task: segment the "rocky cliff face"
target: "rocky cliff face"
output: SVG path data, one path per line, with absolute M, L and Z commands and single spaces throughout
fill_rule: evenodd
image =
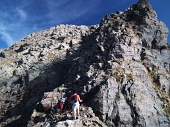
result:
M 101 21 L 100 25 L 90 26 L 60 25 L 49 29 L 32 34 L 24 38 L 19 42 L 12 46 L 0 52 L 0 90 L 1 126 L 8 126 L 58 126 L 124 126 L 128 127 L 135 126 L 149 127 L 151 126 L 158 127 L 156 126 L 168 127 L 170 124 L 169 115 L 170 117 L 170 49 L 167 43 L 168 30 L 166 26 L 163 22 L 157 20 L 156 12 L 152 8 L 147 0 L 139 0 L 139 3 L 133 5 L 124 12 L 117 11 L 115 14 L 106 15 Z M 81 110 L 81 119 L 74 121 L 70 120 L 71 116 L 70 112 L 66 112 L 62 115 L 57 114 L 57 104 L 59 99 L 64 96 L 69 97 L 73 89 L 76 89 L 83 99 L 83 104 Z

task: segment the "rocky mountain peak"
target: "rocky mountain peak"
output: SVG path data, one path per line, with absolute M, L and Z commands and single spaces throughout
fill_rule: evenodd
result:
M 144 3 L 144 4 L 148 3 L 148 0 L 139 0 L 140 3 Z
M 140 21 L 141 18 L 145 18 L 143 19 L 148 18 L 152 18 L 156 19 L 157 18 L 157 14 L 156 13 L 153 9 L 149 2 L 147 1 L 149 0 L 139 0 L 138 3 L 134 4 L 129 8 L 131 9 L 128 9 L 128 13 L 133 12 L 132 15 L 137 16 L 138 16 L 139 19 L 136 21 Z M 133 20 L 133 19 L 134 18 L 130 19 Z M 136 18 L 137 20 L 137 17 Z
M 167 43 L 168 29 L 164 23 L 158 20 L 155 12 L 147 0 L 139 0 L 139 2 L 133 5 L 124 12 L 117 11 L 116 13 L 105 15 L 99 24 L 91 26 L 60 25 L 41 31 L 29 35 L 7 49 L 0 51 L 0 92 L 1 126 L 25 126 L 32 127 L 43 126 L 47 127 L 74 126 L 110 126 L 114 127 L 129 126 L 163 126 L 168 127 L 170 124 L 169 118 L 170 114 L 170 53 L 169 45 Z M 65 97 L 69 98 L 73 90 L 77 90 L 83 100 L 80 117 L 78 120 L 73 121 L 69 103 L 65 111 L 61 113 L 58 105 L 60 98 Z
M 109 34 L 113 34 L 109 32 L 114 30 L 117 33 L 122 33 L 127 34 L 132 37 L 132 36 L 136 38 L 140 38 L 140 41 L 137 42 L 140 42 L 143 46 L 143 47 L 151 49 L 153 48 L 156 49 L 162 49 L 167 47 L 167 39 L 169 31 L 168 30 L 167 26 L 162 22 L 157 19 L 157 15 L 147 0 L 145 1 L 139 1 L 138 3 L 134 4 L 124 12 L 117 11 L 115 14 L 110 14 L 104 17 L 102 20 L 101 24 L 100 24 L 102 28 L 106 29 L 101 31 L 106 31 L 107 28 L 109 28 L 108 31 Z M 110 27 L 108 26 L 112 26 L 112 28 Z

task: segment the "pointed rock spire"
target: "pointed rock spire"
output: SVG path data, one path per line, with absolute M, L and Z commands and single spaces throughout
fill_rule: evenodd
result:
M 138 3 L 147 4 L 150 2 L 147 0 L 139 0 Z
M 148 16 L 149 14 L 151 18 L 155 18 L 156 20 L 157 16 L 157 15 L 155 11 L 152 7 L 149 2 L 149 0 L 139 0 L 138 4 L 137 2 L 139 9 L 141 9 L 145 11 L 145 14 L 146 12 Z

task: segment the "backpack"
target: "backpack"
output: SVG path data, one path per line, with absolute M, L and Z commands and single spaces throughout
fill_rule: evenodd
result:
M 74 103 L 78 102 L 78 98 L 77 95 L 74 95 L 72 101 L 72 103 Z

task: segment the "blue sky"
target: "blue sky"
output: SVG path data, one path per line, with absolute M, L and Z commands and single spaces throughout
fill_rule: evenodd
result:
M 50 27 L 55 26 L 59 24 L 67 24 L 84 25 L 88 25 L 88 26 L 100 23 L 102 17 L 106 15 L 106 14 L 115 13 L 117 10 L 124 11 L 133 4 L 138 2 L 138 0 L 1 0 L 0 3 L 0 49 L 6 48 L 17 42 L 22 38 L 23 38 L 31 33 L 50 28 Z M 149 0 L 152 6 L 158 15 L 158 19 L 164 22 L 170 30 L 170 17 L 168 16 L 170 13 L 170 0 Z M 170 42 L 170 37 L 168 37 L 168 42 Z

